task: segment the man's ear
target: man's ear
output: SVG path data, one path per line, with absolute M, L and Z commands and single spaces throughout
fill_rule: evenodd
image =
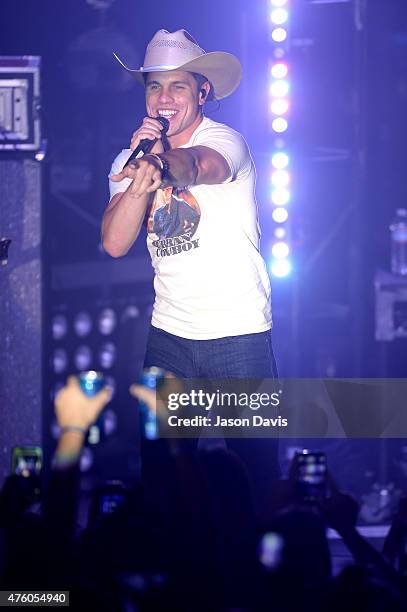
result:
M 209 93 L 211 87 L 210 83 L 207 81 L 203 83 L 200 89 L 199 94 L 199 104 L 202 105 L 204 104 L 207 97 Z

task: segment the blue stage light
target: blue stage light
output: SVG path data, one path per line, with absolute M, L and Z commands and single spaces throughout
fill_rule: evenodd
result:
M 290 178 L 290 177 L 289 173 L 285 170 L 275 170 L 272 174 L 271 179 L 272 183 L 277 189 L 281 189 L 285 188 L 289 184 Z M 283 195 L 286 196 L 286 194 Z
M 272 247 L 272 254 L 275 259 L 278 260 L 284 259 L 288 257 L 290 251 L 289 247 L 287 243 L 282 241 L 277 241 L 279 242 L 274 243 Z
M 277 25 L 281 25 L 287 22 L 288 18 L 288 11 L 284 8 L 276 8 L 272 10 L 270 17 L 272 22 Z
M 289 108 L 289 104 L 287 100 L 283 98 L 279 99 L 277 99 L 272 101 L 270 108 L 272 113 L 276 115 L 283 115 L 287 112 Z
M 274 29 L 273 30 L 271 34 L 272 38 L 275 42 L 282 42 L 286 40 L 287 36 L 287 31 L 283 28 L 279 27 Z
M 275 98 L 282 98 L 288 95 L 289 89 L 289 83 L 285 80 L 277 80 L 271 83 L 270 90 L 271 95 Z
M 289 158 L 287 154 L 284 152 L 277 152 L 273 154 L 272 159 L 272 164 L 274 168 L 279 169 L 284 169 L 288 166 L 289 162 Z
M 285 206 L 289 201 L 290 197 L 290 193 L 287 189 L 282 187 L 283 188 L 278 188 L 274 190 L 273 191 L 271 197 L 273 204 L 277 206 Z
M 292 270 L 291 262 L 285 258 L 280 260 L 276 260 L 272 262 L 271 267 L 271 271 L 274 276 L 281 278 L 288 276 Z
M 274 64 L 271 69 L 271 74 L 274 78 L 279 79 L 285 78 L 287 76 L 288 72 L 288 66 L 283 63 L 279 62 L 275 64 Z
M 286 209 L 281 207 L 280 207 L 273 209 L 272 216 L 273 220 L 277 223 L 284 223 L 288 218 L 288 213 Z

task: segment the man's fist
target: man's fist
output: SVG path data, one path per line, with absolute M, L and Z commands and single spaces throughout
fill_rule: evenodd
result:
M 146 139 L 153 140 L 158 139 L 154 146 L 151 152 L 157 154 L 164 152 L 163 145 L 161 139 L 161 131 L 163 128 L 162 124 L 157 120 L 150 117 L 145 117 L 142 124 L 132 135 L 130 146 L 130 148 L 134 151 L 142 140 Z
M 162 182 L 161 170 L 158 160 L 148 154 L 143 157 L 135 160 L 123 169 L 121 172 L 111 176 L 111 181 L 118 182 L 128 177 L 134 181 L 129 188 L 130 194 L 136 198 L 139 198 L 147 193 L 151 193 L 157 190 L 160 186 Z

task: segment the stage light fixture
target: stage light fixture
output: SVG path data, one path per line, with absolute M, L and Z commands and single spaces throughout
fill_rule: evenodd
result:
M 67 332 L 68 326 L 67 320 L 65 316 L 60 314 L 53 317 L 51 326 L 52 328 L 52 335 L 54 340 L 59 340 L 65 337 Z
M 288 95 L 289 89 L 289 83 L 285 80 L 277 80 L 271 83 L 270 90 L 271 95 L 275 98 L 283 98 Z
M 272 23 L 273 23 L 280 26 L 287 22 L 288 18 L 288 11 L 284 8 L 277 8 L 273 9 L 270 16 Z
M 98 324 L 99 330 L 102 335 L 109 335 L 113 332 L 116 327 L 117 323 L 117 317 L 115 311 L 111 308 L 106 308 L 101 311 L 99 316 L 99 320 Z
M 291 179 L 290 174 L 287 170 L 290 160 L 286 148 L 285 136 L 279 136 L 288 130 L 288 122 L 286 116 L 290 110 L 291 102 L 289 98 L 290 84 L 287 79 L 289 68 L 286 57 L 287 48 L 285 42 L 288 36 L 287 27 L 281 27 L 289 21 L 289 12 L 285 7 L 289 3 L 285 0 L 271 0 L 272 10 L 270 14 L 271 22 L 271 39 L 277 44 L 273 50 L 273 58 L 270 73 L 271 78 L 269 87 L 270 101 L 270 111 L 272 115 L 271 128 L 274 133 L 274 143 L 271 161 L 272 170 L 271 175 L 271 183 L 273 187 L 271 194 L 271 201 L 274 206 L 272 213 L 273 221 L 278 225 L 274 230 L 274 240 L 271 246 L 271 259 L 269 263 L 269 269 L 272 275 L 280 278 L 288 275 L 291 270 L 291 264 L 287 259 L 291 249 L 287 239 L 289 235 L 287 224 L 289 217 L 289 212 L 286 207 L 290 200 L 291 195 L 288 187 Z M 284 61 L 280 61 L 284 57 Z
M 274 243 L 272 247 L 272 254 L 275 259 L 280 260 L 286 258 L 289 254 L 289 247 L 287 243 L 282 241 L 277 241 L 279 242 Z
M 140 310 L 138 306 L 134 304 L 130 304 L 132 305 L 127 306 L 124 310 L 121 317 L 121 321 L 122 323 L 127 321 L 130 319 L 135 319 L 140 317 Z
M 92 320 L 90 316 L 87 312 L 83 311 L 77 314 L 74 320 L 74 324 L 73 324 L 75 332 L 79 337 L 85 337 L 91 332 L 92 328 Z
M 100 365 L 104 369 L 109 369 L 113 366 L 116 359 L 116 348 L 114 344 L 109 342 L 103 344 L 99 351 L 98 357 Z
M 281 188 L 277 188 L 272 191 L 272 193 L 271 198 L 274 205 L 279 206 L 284 206 L 288 203 L 290 198 L 290 194 L 289 190 L 283 187 Z
M 271 74 L 274 78 L 279 79 L 285 78 L 287 76 L 288 72 L 288 67 L 286 64 L 282 63 L 277 63 L 272 66 L 271 70 Z
M 272 174 L 271 180 L 273 185 L 279 190 L 281 190 L 286 187 L 289 183 L 290 177 L 289 173 L 285 170 L 275 170 Z
M 106 436 L 108 436 L 115 432 L 117 428 L 117 416 L 115 412 L 113 410 L 107 409 L 104 414 L 103 423 L 103 431 Z
M 272 164 L 274 168 L 279 169 L 284 169 L 288 166 L 289 162 L 289 158 L 287 154 L 284 152 L 277 152 L 273 154 L 272 159 Z
M 277 223 L 284 223 L 288 218 L 288 213 L 286 209 L 281 207 L 278 207 L 273 210 L 272 215 L 273 220 Z
M 273 29 L 272 33 L 271 34 L 273 40 L 278 43 L 285 41 L 287 37 L 287 31 L 283 28 L 278 27 L 278 28 Z
M 80 459 L 80 464 L 79 468 L 81 472 L 85 472 L 89 471 L 92 466 L 94 462 L 93 454 L 92 450 L 88 447 L 85 446 L 82 451 L 82 453 Z
M 285 277 L 289 275 L 292 269 L 292 267 L 290 261 L 286 259 L 282 259 L 280 260 L 275 260 L 272 264 L 271 269 L 273 276 L 275 276 L 281 278 Z
M 67 354 L 65 350 L 61 348 L 58 348 L 54 350 L 52 361 L 53 365 L 53 369 L 56 374 L 60 374 L 67 368 L 68 362 L 68 358 Z
M 273 54 L 274 58 L 281 60 L 285 55 L 285 51 L 282 47 L 278 47 L 274 49 Z
M 285 238 L 286 236 L 286 232 L 285 228 L 281 227 L 277 227 L 274 231 L 274 237 L 280 240 Z
M 58 425 L 56 420 L 54 419 L 51 424 L 50 428 L 50 432 L 52 437 L 54 440 L 58 440 L 60 436 L 60 432 L 61 432 L 60 428 Z M 54 399 L 54 394 L 52 394 L 51 400 L 53 403 Z
M 74 360 L 75 368 L 79 371 L 85 371 L 90 369 L 92 361 L 92 352 L 89 346 L 85 345 L 81 345 L 76 349 L 74 356 Z
M 272 121 L 272 128 L 275 132 L 280 133 L 282 133 L 286 131 L 288 127 L 288 123 L 287 120 L 281 117 L 278 117 Z
M 278 99 L 274 100 L 271 104 L 271 112 L 276 115 L 283 115 L 288 112 L 289 105 L 288 101 L 286 99 L 282 98 L 283 99 Z
M 111 394 L 111 398 L 112 400 L 116 392 L 116 383 L 115 379 L 111 376 L 110 377 L 109 375 L 105 377 L 106 382 L 106 386 L 110 389 Z

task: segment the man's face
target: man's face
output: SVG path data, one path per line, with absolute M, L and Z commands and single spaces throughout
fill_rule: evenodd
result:
M 146 106 L 148 115 L 152 117 L 161 116 L 166 117 L 170 123 L 167 135 L 173 148 L 187 143 L 194 130 L 199 124 L 202 118 L 200 110 L 198 87 L 196 80 L 189 72 L 178 70 L 166 72 L 156 72 L 148 73 L 146 84 Z

